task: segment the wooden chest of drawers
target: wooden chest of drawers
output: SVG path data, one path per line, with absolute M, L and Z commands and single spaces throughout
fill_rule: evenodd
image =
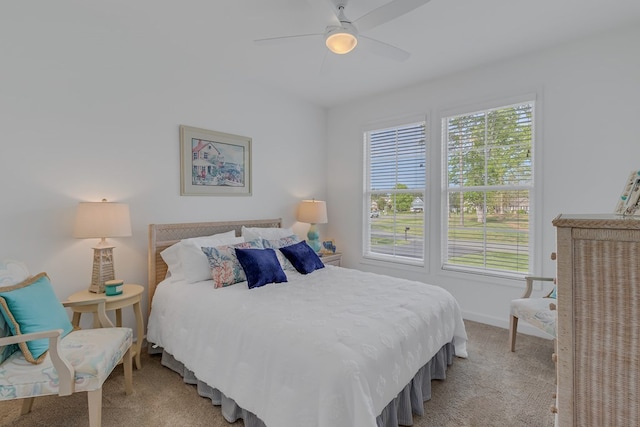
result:
M 557 231 L 558 330 L 557 343 L 558 360 L 557 425 L 561 427 L 573 426 L 588 427 L 640 425 L 640 218 L 611 215 L 560 215 L 552 221 Z

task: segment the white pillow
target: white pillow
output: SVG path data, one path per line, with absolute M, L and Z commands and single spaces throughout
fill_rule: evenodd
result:
M 160 254 L 162 258 L 168 267 L 168 272 L 167 277 L 171 277 L 175 279 L 180 280 L 183 278 L 182 267 L 180 263 L 179 252 L 179 247 L 182 242 L 179 242 L 163 250 Z
M 258 239 L 275 240 L 293 235 L 294 233 L 291 228 L 273 228 L 251 227 L 246 227 L 242 226 L 242 235 L 245 239 L 245 241 L 249 241 Z
M 209 246 L 227 244 L 228 239 L 236 239 L 234 229 L 228 232 L 207 236 L 184 239 L 177 243 L 163 250 L 160 254 L 165 263 L 167 264 L 169 276 L 174 280 L 183 280 L 185 277 L 184 270 L 184 266 L 182 262 L 181 249 L 179 249 L 185 245 L 192 244 L 198 244 L 205 243 L 201 246 Z M 198 255 L 203 255 L 206 263 L 206 257 L 201 251 L 199 245 L 197 248 L 200 253 Z M 189 257 L 190 252 L 186 250 L 186 256 Z

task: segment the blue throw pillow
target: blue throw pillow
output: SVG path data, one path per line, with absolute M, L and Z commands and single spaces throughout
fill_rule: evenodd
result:
M 324 268 L 324 265 L 319 257 L 313 249 L 304 241 L 284 247 L 279 249 L 291 263 L 298 272 L 302 274 L 307 274 L 319 269 Z
M 20 283 L 10 287 L 0 288 L 0 309 L 13 335 L 47 331 L 57 329 L 63 329 L 62 337 L 66 336 L 73 329 L 66 311 L 55 295 L 48 276 L 43 272 Z M 46 338 L 18 344 L 27 361 L 37 364 L 44 360 L 50 341 Z
M 245 249 L 235 248 L 237 258 L 241 265 L 247 278 L 248 286 L 250 289 L 263 286 L 270 283 L 276 283 L 287 282 L 287 277 L 282 269 L 275 252 L 273 249 Z

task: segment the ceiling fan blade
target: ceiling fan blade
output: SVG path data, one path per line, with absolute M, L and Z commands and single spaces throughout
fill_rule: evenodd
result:
M 373 28 L 399 17 L 429 2 L 431 0 L 394 0 L 373 10 L 359 18 L 353 22 L 360 32 L 366 31 Z
M 320 33 L 315 33 L 313 34 L 308 34 L 285 36 L 276 37 L 257 39 L 253 42 L 259 45 L 271 45 L 284 43 L 288 42 L 295 41 L 306 38 L 318 38 L 324 35 Z
M 380 56 L 402 62 L 407 60 L 411 55 L 409 52 L 378 40 L 361 35 L 358 36 L 358 37 L 363 48 L 370 52 Z

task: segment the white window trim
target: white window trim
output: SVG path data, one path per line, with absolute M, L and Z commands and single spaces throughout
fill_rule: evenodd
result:
M 542 249 L 538 242 L 542 241 L 541 237 L 543 225 L 539 223 L 538 218 L 542 217 L 540 203 L 543 185 L 541 160 L 542 138 L 542 89 L 537 89 L 532 92 L 526 92 L 518 95 L 493 98 L 441 110 L 437 115 L 437 132 L 439 140 L 440 174 L 440 219 L 438 233 L 440 242 L 438 262 L 440 271 L 446 274 L 471 274 L 476 277 L 494 277 L 498 279 L 517 279 L 518 286 L 524 276 L 540 271 Z M 530 252 L 529 273 L 520 273 L 504 271 L 480 270 L 474 270 L 470 268 L 454 267 L 444 264 L 444 255 L 447 249 L 447 239 L 444 238 L 443 233 L 448 216 L 447 209 L 447 185 L 448 184 L 446 150 L 444 146 L 442 123 L 444 118 L 453 116 L 469 114 L 528 102 L 534 102 L 532 136 L 532 145 L 533 167 L 531 171 L 534 185 L 530 195 L 530 203 L 534 208 L 530 209 L 529 232 L 529 242 Z
M 414 123 L 424 123 L 426 144 L 425 149 L 426 164 L 431 167 L 425 167 L 424 207 L 422 212 L 423 218 L 423 259 L 419 260 L 397 256 L 393 257 L 368 253 L 366 249 L 369 245 L 370 239 L 369 221 L 363 221 L 362 229 L 361 254 L 363 263 L 376 265 L 382 262 L 392 266 L 407 266 L 411 268 L 421 267 L 421 271 L 429 266 L 430 252 L 429 237 L 431 233 L 431 226 L 427 219 L 426 214 L 430 208 L 430 195 L 433 184 L 429 185 L 432 174 L 430 170 L 437 166 L 430 159 L 433 144 L 432 139 L 433 134 L 430 121 L 430 115 L 426 113 L 419 113 L 371 122 L 364 125 L 361 129 L 361 135 L 363 136 L 364 158 L 366 162 L 363 169 L 362 196 L 362 213 L 360 217 L 364 220 L 370 211 L 367 200 L 369 176 L 369 160 L 370 152 L 365 133 L 404 126 Z

